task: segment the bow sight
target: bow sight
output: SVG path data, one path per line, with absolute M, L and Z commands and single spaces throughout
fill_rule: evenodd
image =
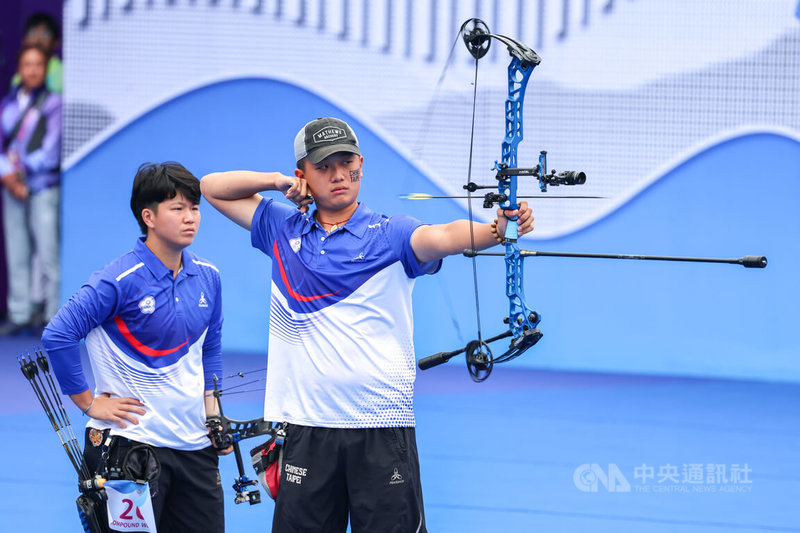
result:
M 517 195 L 517 176 L 537 177 L 541 193 L 546 193 L 548 186 L 569 186 L 586 184 L 586 174 L 580 171 L 565 171 L 558 173 L 552 168 L 548 173 L 546 151 L 540 151 L 538 166 L 531 168 L 517 168 L 517 147 L 523 136 L 523 103 L 526 86 L 533 69 L 541 63 L 541 58 L 531 49 L 513 38 L 490 33 L 485 23 L 478 19 L 469 19 L 461 26 L 460 33 L 469 52 L 475 59 L 475 77 L 473 99 L 473 133 L 477 90 L 477 68 L 479 59 L 485 56 L 493 39 L 505 44 L 511 57 L 508 69 L 508 93 L 505 103 L 505 135 L 502 145 L 501 162 L 495 162 L 497 185 L 480 185 L 473 183 L 469 177 L 466 186 L 471 237 L 471 249 L 464 251 L 464 255 L 473 259 L 473 280 L 475 291 L 477 326 L 477 339 L 468 342 L 464 348 L 448 352 L 441 352 L 418 360 L 418 366 L 422 371 L 446 362 L 458 354 L 465 353 L 468 370 L 473 380 L 479 382 L 487 379 L 494 365 L 514 359 L 536 344 L 543 335 L 537 327 L 542 317 L 527 305 L 523 288 L 523 258 L 532 256 L 553 257 L 679 261 L 739 264 L 747 268 L 764 268 L 768 264 L 765 256 L 750 256 L 734 259 L 606 254 L 565 253 L 522 250 L 517 246 L 518 234 L 517 216 L 509 217 L 502 240 L 506 252 L 479 252 L 475 250 L 471 201 L 472 193 L 480 189 L 498 189 L 483 196 L 483 207 L 490 208 L 497 203 L 505 212 L 519 209 L 518 198 L 567 198 L 544 195 L 522 197 Z M 506 265 L 506 294 L 509 300 L 509 315 L 504 320 L 509 330 L 484 340 L 481 333 L 476 261 L 476 256 L 504 256 Z M 508 349 L 498 357 L 493 356 L 488 344 L 512 336 Z M 454 198 L 446 196 L 410 195 L 409 199 Z M 472 164 L 472 140 L 470 150 L 470 177 Z M 568 198 L 601 198 L 584 196 L 572 196 Z
M 510 176 L 531 176 L 538 179 L 541 192 L 547 192 L 547 185 L 554 186 L 564 185 L 569 186 L 586 184 L 586 174 L 581 171 L 565 171 L 558 173 L 552 168 L 548 174 L 546 156 L 547 152 L 543 150 L 540 153 L 538 166 L 531 168 L 510 168 L 507 163 L 495 163 L 496 177 L 499 185 L 479 185 L 470 181 L 462 187 L 470 193 L 475 192 L 480 189 L 492 189 L 497 188 L 501 192 L 495 193 L 491 192 L 484 195 L 483 208 L 490 208 L 496 203 L 502 205 L 509 202 L 511 186 L 516 186 L 516 181 L 511 181 Z M 595 198 L 603 198 L 598 196 L 554 196 L 559 199 L 568 198 L 578 199 Z M 515 198 L 549 198 L 550 196 L 539 195 L 535 196 L 515 196 Z

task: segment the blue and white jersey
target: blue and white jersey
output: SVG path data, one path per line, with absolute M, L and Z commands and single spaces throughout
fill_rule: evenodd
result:
M 412 290 L 416 276 L 437 272 L 442 262 L 419 263 L 410 246 L 411 235 L 422 223 L 407 216 L 388 217 L 372 212 L 362 202 L 345 226 L 327 234 L 310 214 L 302 214 L 292 207 L 264 199 L 253 216 L 251 231 L 252 245 L 272 257 L 272 272 L 268 363 L 264 419 L 318 427 L 349 428 L 414 426 L 413 396 L 416 362 L 413 344 Z
M 98 429 L 113 428 L 111 433 L 156 446 L 184 450 L 197 450 L 209 446 L 205 421 L 204 391 L 213 388 L 211 379 L 214 374 L 221 376 L 221 294 L 219 273 L 216 267 L 187 250 L 183 250 L 182 267 L 177 277 L 139 240 L 133 249 L 91 276 L 89 280 L 59 311 L 46 328 L 42 340 L 64 394 L 76 394 L 89 389 L 81 365 L 79 342 L 84 337 L 95 380 L 94 395 L 108 393 L 113 397 L 131 397 L 143 401 L 147 413 L 138 417 L 139 425 L 127 423 L 124 429 L 111 422 L 92 419 L 87 425 Z

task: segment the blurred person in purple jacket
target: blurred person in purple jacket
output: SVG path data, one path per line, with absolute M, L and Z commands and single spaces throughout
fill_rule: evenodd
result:
M 59 254 L 60 156 L 61 147 L 62 97 L 46 88 L 47 65 L 49 58 L 46 50 L 35 44 L 22 45 L 18 58 L 18 71 L 22 80 L 0 104 L 0 139 L 2 146 L 0 157 L 0 183 L 2 187 L 3 217 L 8 274 L 8 323 L 0 328 L 0 335 L 16 334 L 41 325 L 34 323 L 35 306 L 32 297 L 31 266 L 33 254 L 38 254 L 43 276 L 45 303 L 43 319 L 45 324 L 58 310 L 58 290 L 60 273 Z

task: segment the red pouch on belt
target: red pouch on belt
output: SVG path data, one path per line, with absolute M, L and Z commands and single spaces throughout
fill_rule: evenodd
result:
M 283 453 L 283 439 L 279 441 L 273 438 L 250 451 L 251 458 L 254 469 L 262 485 L 267 491 L 274 501 L 277 496 L 281 476 Z

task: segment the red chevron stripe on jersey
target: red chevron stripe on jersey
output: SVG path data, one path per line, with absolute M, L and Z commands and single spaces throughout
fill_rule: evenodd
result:
M 273 244 L 273 254 L 279 267 L 281 278 L 288 292 L 295 300 L 307 302 L 334 295 L 338 293 L 341 289 L 331 293 L 319 295 L 307 296 L 302 295 L 293 290 L 290 284 L 282 262 L 276 240 Z
M 135 338 L 129 330 L 127 326 L 120 316 L 117 314 L 114 318 L 115 323 L 123 336 L 130 344 L 130 345 L 143 354 L 152 357 L 159 357 L 171 354 L 188 344 L 189 339 L 174 348 L 163 350 L 156 350 L 145 345 Z

